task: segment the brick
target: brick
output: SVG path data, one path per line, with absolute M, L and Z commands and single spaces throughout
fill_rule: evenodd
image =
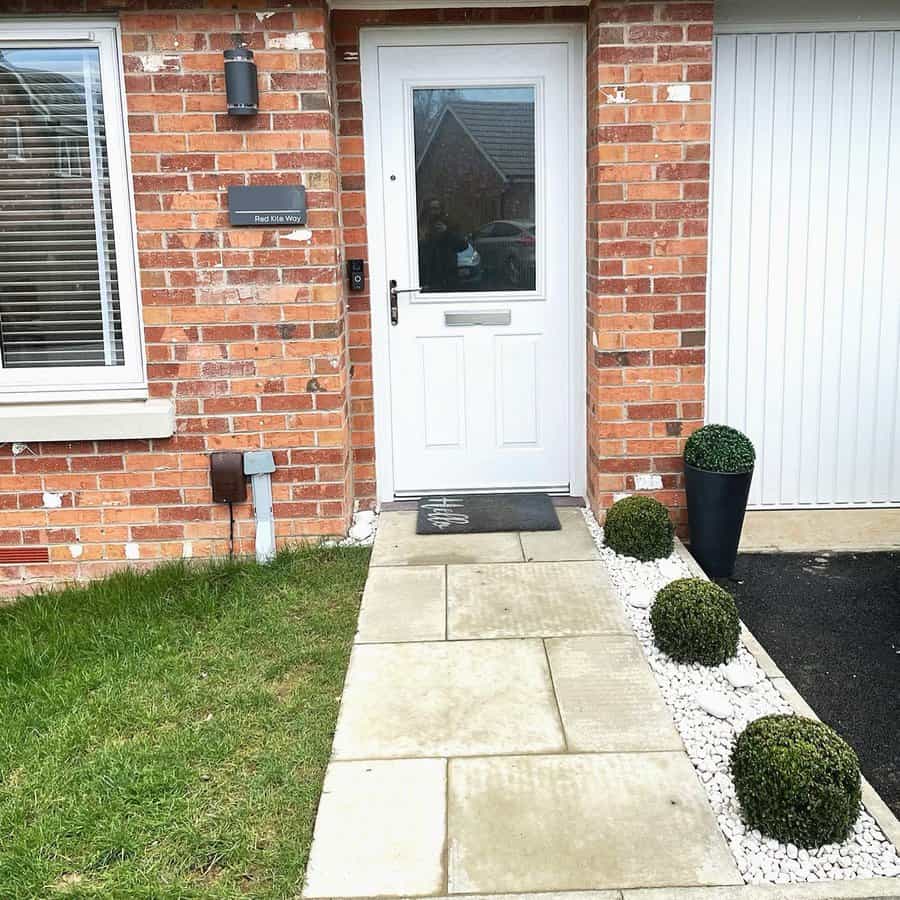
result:
M 653 3 L 634 3 L 629 0 L 625 2 L 596 2 L 591 12 L 591 23 L 620 22 L 650 22 L 654 20 L 655 9 Z
M 702 163 L 668 163 L 657 166 L 656 173 L 657 179 L 663 181 L 689 181 L 698 180 L 709 181 L 709 165 Z
M 684 70 L 682 66 L 669 64 L 670 65 L 642 65 L 629 67 L 628 80 L 632 83 L 663 83 L 680 82 L 684 80 Z
M 655 50 L 651 47 L 628 45 L 622 46 L 601 46 L 597 53 L 597 58 L 601 63 L 610 64 L 628 64 L 653 62 L 655 58 Z
M 710 129 L 709 124 L 687 123 L 682 125 L 674 124 L 660 125 L 655 128 L 655 138 L 660 141 L 697 142 L 709 142 Z
M 629 404 L 627 410 L 629 419 L 652 420 L 664 420 L 677 414 L 677 408 L 676 404 L 668 403 L 653 403 L 649 404 Z
M 649 141 L 653 136 L 653 128 L 648 125 L 609 125 L 593 129 L 592 138 L 599 143 L 627 143 Z
M 651 216 L 653 212 L 652 205 L 645 203 L 614 203 L 612 204 L 597 204 L 596 213 L 599 219 L 641 219 Z
M 682 27 L 677 25 L 631 25 L 627 31 L 629 42 L 651 44 L 668 43 L 682 40 L 684 36 L 684 31 Z
M 602 45 L 615 44 L 625 44 L 625 29 L 622 27 L 599 27 L 592 35 L 593 40 L 598 44 Z
M 663 4 L 660 18 L 665 21 L 713 22 L 713 2 L 692 2 L 682 3 L 675 2 Z
M 681 121 L 683 117 L 683 112 L 679 105 L 673 104 L 657 104 L 653 105 L 636 105 L 628 108 L 628 122 L 654 122 Z
M 675 62 L 691 62 L 712 60 L 712 44 L 681 44 L 661 45 L 657 47 L 657 58 L 660 63 Z
M 705 218 L 708 212 L 708 205 L 704 202 L 683 202 L 681 203 L 660 203 L 656 205 L 656 215 L 662 219 L 686 219 L 698 217 Z

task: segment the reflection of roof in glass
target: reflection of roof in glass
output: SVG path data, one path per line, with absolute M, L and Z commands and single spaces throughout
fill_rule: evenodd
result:
M 530 181 L 534 179 L 535 132 L 534 107 L 533 103 L 515 102 L 479 102 L 454 100 L 447 104 L 441 116 L 441 120 L 450 113 L 454 116 L 476 145 L 502 175 L 509 180 L 523 180 Z M 434 138 L 440 127 L 440 121 L 432 133 L 432 139 L 421 155 L 423 160 L 432 148 Z
M 63 125 L 84 128 L 85 99 L 84 85 L 62 74 L 43 70 L 18 67 L 12 64 L 0 54 L 0 89 L 12 83 L 18 83 L 28 95 L 29 105 L 45 117 Z

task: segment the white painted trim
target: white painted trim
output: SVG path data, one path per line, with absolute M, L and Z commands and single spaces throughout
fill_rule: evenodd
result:
M 841 20 L 780 22 L 763 22 L 715 23 L 714 28 L 715 35 L 740 34 L 814 33 L 848 32 L 859 31 L 863 32 L 874 31 L 891 31 L 900 29 L 900 16 L 897 20 L 889 21 Z
M 573 127 L 570 148 L 571 155 L 570 208 L 572 212 L 570 251 L 570 294 L 573 305 L 570 317 L 570 487 L 570 496 L 587 497 L 587 355 L 586 334 L 587 312 L 587 266 L 586 245 L 587 211 L 587 111 L 586 88 L 587 77 L 586 26 L 576 24 L 572 28 L 571 49 L 569 64 L 569 95 L 572 100 Z
M 363 110 L 364 162 L 366 193 L 366 228 L 369 263 L 369 283 L 373 381 L 376 487 L 377 502 L 394 500 L 393 459 L 393 445 L 391 419 L 390 359 L 388 350 L 389 324 L 384 308 L 387 302 L 387 279 L 384 253 L 376 251 L 376 247 L 384 247 L 385 236 L 384 215 L 384 194 L 382 178 L 380 110 L 378 78 L 377 36 L 363 29 L 360 34 L 361 94 Z
M 355 10 L 389 10 L 431 8 L 471 8 L 479 6 L 471 0 L 328 0 L 328 6 L 332 9 Z M 588 6 L 591 0 L 492 0 L 486 5 L 492 8 L 503 7 L 525 7 Z
M 14 17 L 0 16 L 0 26 L 3 30 L 3 39 L 13 35 L 15 40 L 40 42 L 64 40 L 71 41 L 94 41 L 96 37 L 95 31 L 106 29 L 118 29 L 118 21 L 116 17 L 102 18 L 91 18 L 77 15 L 61 13 L 57 15 L 47 14 L 24 17 Z
M 378 60 L 378 46 L 484 44 L 565 43 L 569 45 L 569 95 L 572 100 L 572 178 L 568 186 L 571 210 L 570 269 L 570 292 L 575 308 L 571 316 L 570 357 L 571 365 L 570 406 L 570 495 L 585 496 L 587 469 L 586 434 L 587 413 L 585 400 L 587 385 L 585 329 L 586 289 L 585 233 L 586 227 L 586 86 L 585 27 L 579 24 L 525 24 L 509 26 L 450 26 L 366 28 L 360 30 L 360 53 L 370 290 L 377 502 L 395 501 L 391 408 L 389 341 L 384 206 Z M 455 4 L 433 3 L 436 7 Z
M 17 442 L 107 440 L 172 437 L 175 430 L 175 415 L 173 402 L 162 399 L 110 402 L 73 402 L 34 404 L 0 404 L 0 442 Z
M 60 367 L 0 370 L 0 403 L 90 399 L 147 398 L 146 358 L 140 296 L 136 221 L 133 192 L 121 33 L 118 20 L 54 17 L 0 18 L 3 44 L 23 47 L 88 46 L 98 49 L 107 143 L 106 152 L 112 195 L 113 234 L 115 244 L 124 355 L 124 365 L 120 367 Z

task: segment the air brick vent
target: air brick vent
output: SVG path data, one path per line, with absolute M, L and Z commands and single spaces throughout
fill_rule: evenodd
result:
M 26 546 L 19 547 L 0 547 L 0 565 L 6 565 L 36 563 L 49 563 L 49 551 L 48 547 Z

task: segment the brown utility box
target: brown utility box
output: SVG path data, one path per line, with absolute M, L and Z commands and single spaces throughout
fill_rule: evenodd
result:
M 215 502 L 224 502 L 237 503 L 245 501 L 247 496 L 246 478 L 243 471 L 243 454 L 238 451 L 221 451 L 210 454 L 210 466 L 212 490 L 212 497 Z

